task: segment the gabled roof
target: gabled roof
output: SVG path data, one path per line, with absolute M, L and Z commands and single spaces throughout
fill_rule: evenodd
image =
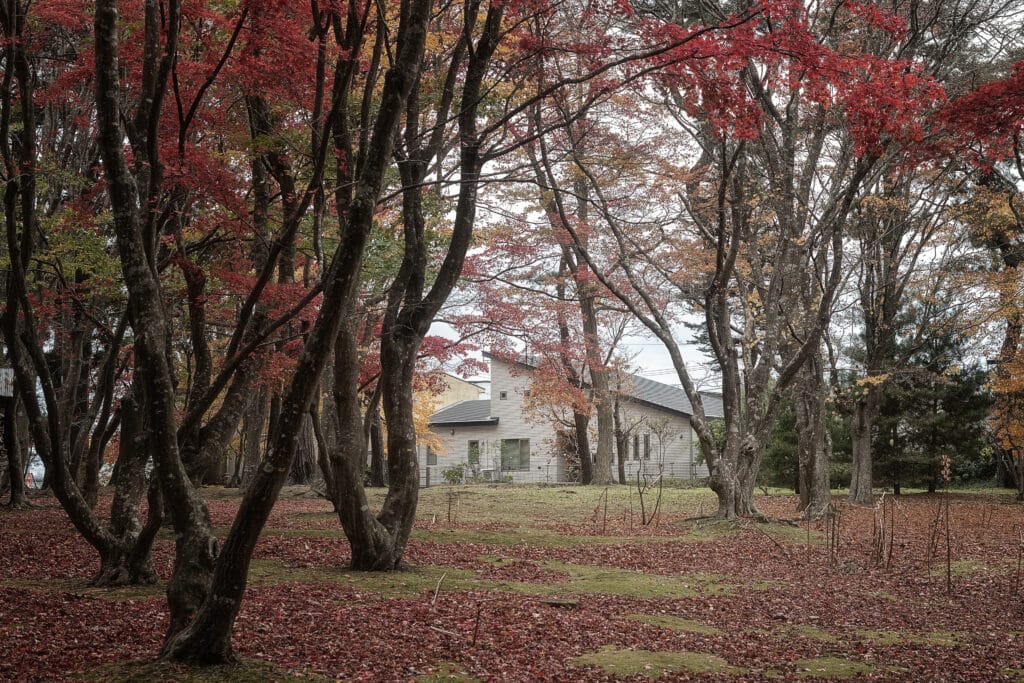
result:
M 681 388 L 652 380 L 633 374 L 626 374 L 623 388 L 631 400 L 685 416 L 690 416 L 694 413 L 692 406 L 685 392 Z M 724 414 L 721 395 L 707 392 L 700 392 L 704 407 L 705 415 L 710 418 L 722 418 Z M 511 360 L 485 352 L 483 357 L 532 369 L 537 366 L 534 358 Z
M 430 425 L 460 426 L 481 425 L 494 425 L 498 423 L 498 417 L 490 417 L 490 399 L 466 400 L 455 403 L 440 410 L 432 415 L 429 422 Z
M 681 388 L 652 380 L 636 375 L 628 375 L 627 381 L 632 385 L 626 388 L 631 398 L 637 401 L 678 413 L 689 416 L 693 414 L 693 408 L 685 392 Z M 700 392 L 706 417 L 719 418 L 724 415 L 721 395 L 704 392 Z

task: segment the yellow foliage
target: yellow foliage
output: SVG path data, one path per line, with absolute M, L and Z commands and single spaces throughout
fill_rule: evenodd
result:
M 889 373 L 883 373 L 881 374 L 869 376 L 857 379 L 855 383 L 859 386 L 864 387 L 875 387 L 883 385 L 889 379 L 890 375 Z
M 436 452 L 445 453 L 447 452 L 437 434 L 430 430 L 429 425 L 430 416 L 438 409 L 438 398 L 425 390 L 417 390 L 414 396 L 414 425 L 417 443 L 430 448 Z

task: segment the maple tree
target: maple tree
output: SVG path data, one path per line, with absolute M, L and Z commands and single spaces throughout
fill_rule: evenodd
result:
M 118 446 L 117 489 L 108 524 L 94 510 L 99 471 L 107 448 L 119 426 L 132 423 L 130 406 L 115 406 L 115 396 L 130 363 L 122 351 L 127 325 L 115 265 L 103 245 L 110 235 L 96 215 L 103 211 L 102 201 L 88 181 L 95 179 L 95 145 L 89 134 L 60 138 L 90 111 L 88 89 L 78 82 L 75 67 L 58 58 L 62 49 L 88 34 L 87 15 L 44 5 L 30 19 L 27 4 L 14 3 L 4 7 L 2 21 L 6 37 L 2 143 L 5 172 L 5 241 L 8 272 L 3 332 L 20 399 L 26 413 L 34 447 L 46 465 L 48 483 L 84 538 L 100 555 L 101 566 L 93 580 L 99 585 L 156 581 L 149 551 L 160 521 L 154 512 L 145 528 L 138 520 L 138 505 L 145 488 L 141 478 L 145 457 L 124 428 Z
M 505 217 L 480 229 L 485 247 L 470 261 L 466 289 L 473 291 L 473 304 L 482 314 L 484 325 L 471 316 L 459 324 L 468 329 L 477 329 L 492 348 L 492 353 L 509 360 L 513 366 L 524 361 L 532 367 L 530 393 L 522 398 L 529 420 L 554 423 L 556 432 L 565 436 L 557 446 L 568 458 L 581 483 L 598 483 L 594 471 L 601 468 L 610 477 L 612 460 L 591 454 L 592 418 L 600 393 L 594 390 L 591 366 L 597 364 L 601 373 L 610 374 L 620 339 L 632 328 L 632 317 L 607 305 L 600 295 L 600 284 L 585 275 L 586 265 L 580 261 L 559 225 L 557 202 L 552 199 L 543 218 L 533 216 Z M 518 201 L 524 194 L 512 189 L 509 201 Z M 508 347 L 509 337 L 523 345 L 522 350 Z M 614 406 L 616 393 L 613 387 L 608 393 L 609 404 Z M 597 440 L 600 444 L 601 423 L 597 425 Z
M 981 85 L 950 103 L 940 118 L 955 144 L 963 144 L 973 181 L 965 192 L 968 198 L 959 209 L 960 216 L 969 226 L 975 240 L 987 250 L 992 264 L 991 273 L 981 285 L 994 294 L 990 308 L 994 317 L 1002 322 L 1001 339 L 992 362 L 991 385 L 994 394 L 993 417 L 998 444 L 1010 465 L 1007 469 L 1018 484 L 1018 498 L 1024 499 L 1024 477 L 1020 473 L 1019 445 L 1023 436 L 1020 423 L 1022 329 L 1020 267 L 1024 254 L 1021 247 L 1024 213 L 1019 183 L 1024 176 L 1024 152 L 1021 141 L 1024 124 L 1024 63 L 1016 62 L 1005 77 Z

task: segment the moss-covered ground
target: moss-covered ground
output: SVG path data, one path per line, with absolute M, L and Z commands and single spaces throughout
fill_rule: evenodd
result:
M 167 621 L 163 595 L 173 556 L 172 534 L 161 534 L 153 556 L 162 581 L 153 586 L 94 588 L 89 583 L 98 561 L 52 500 L 39 499 L 35 509 L 0 513 L 0 673 L 0 680 L 173 681 L 354 680 L 404 681 L 663 680 L 1022 680 L 1024 665 L 1023 579 L 1015 575 L 1018 541 L 1010 521 L 1024 517 L 1010 499 L 993 490 L 953 495 L 950 586 L 946 584 L 945 554 L 932 552 L 937 497 L 924 494 L 902 496 L 884 557 L 878 558 L 869 509 L 847 506 L 838 497 L 839 535 L 833 538 L 831 521 L 795 522 L 794 497 L 774 490 L 756 501 L 772 522 L 706 520 L 715 498 L 707 489 L 665 488 L 658 517 L 642 525 L 636 491 L 625 486 L 599 487 L 483 485 L 424 489 L 402 571 L 371 573 L 349 571 L 347 542 L 330 505 L 301 489 L 286 489 L 267 526 L 250 567 L 249 585 L 234 631 L 239 664 L 211 669 L 182 667 L 154 661 Z M 238 503 L 237 492 L 209 488 L 211 513 L 220 532 L 225 534 Z M 371 490 L 371 500 L 379 504 L 383 492 Z

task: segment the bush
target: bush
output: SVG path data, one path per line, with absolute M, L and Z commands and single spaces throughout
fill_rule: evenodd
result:
M 445 482 L 453 485 L 462 484 L 464 481 L 467 465 L 463 463 L 461 463 L 448 468 L 447 468 L 442 471 L 442 476 Z
M 847 462 L 833 462 L 831 466 L 830 484 L 832 488 L 849 488 L 852 477 L 852 465 Z

